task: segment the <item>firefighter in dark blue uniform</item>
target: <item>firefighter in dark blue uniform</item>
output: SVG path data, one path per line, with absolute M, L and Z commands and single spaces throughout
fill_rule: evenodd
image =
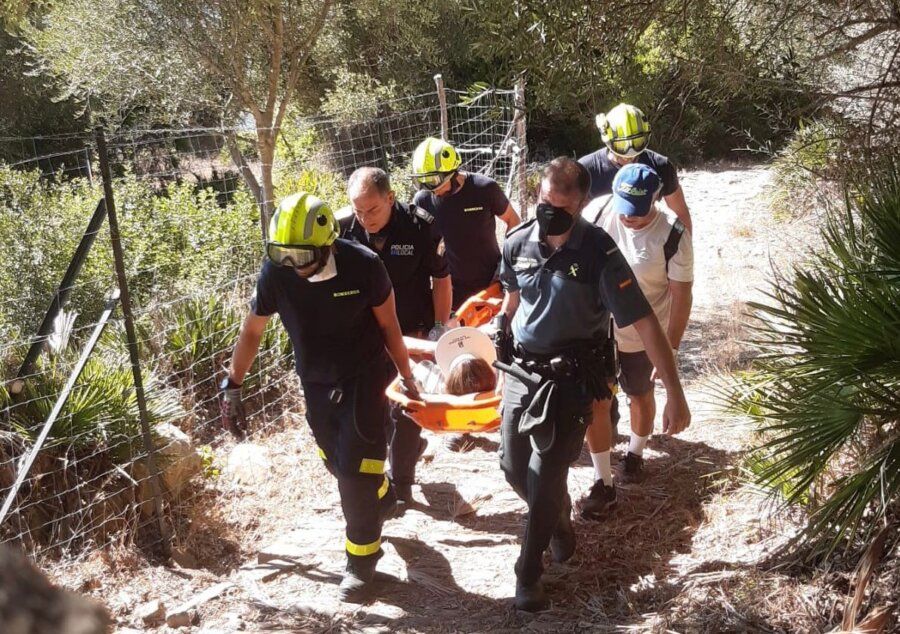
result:
M 306 417 L 318 446 L 318 453 L 337 480 L 346 527 L 347 570 L 340 587 L 340 598 L 346 601 L 361 601 L 367 594 L 381 550 L 381 525 L 394 509 L 396 498 L 385 472 L 386 444 L 385 432 L 389 411 L 385 390 L 399 370 L 408 393 L 416 391 L 395 308 L 394 294 L 385 267 L 375 253 L 353 242 L 337 238 L 338 224 L 328 205 L 312 195 L 301 193 L 284 198 L 271 221 L 264 263 L 232 357 L 228 377 L 223 381 L 222 424 L 240 436 L 247 429 L 241 397 L 241 385 L 254 360 L 269 317 L 277 313 L 290 337 L 306 403 Z
M 371 249 L 378 254 L 384 264 L 393 285 L 399 322 L 403 334 L 411 337 L 437 339 L 450 317 L 452 292 L 449 270 L 432 232 L 433 217 L 423 209 L 397 201 L 386 172 L 375 167 L 363 167 L 353 172 L 348 182 L 348 195 L 352 204 L 338 212 L 342 238 L 354 241 Z M 421 428 L 397 407 L 392 409 L 393 431 L 390 444 L 391 479 L 399 500 L 405 504 L 412 503 L 412 486 L 415 480 L 415 465 L 428 443 L 421 436 Z
M 525 534 L 516 566 L 516 606 L 529 612 L 543 609 L 548 602 L 541 583 L 543 553 L 549 545 L 554 561 L 566 561 L 575 553 L 575 535 L 571 520 L 571 502 L 567 488 L 568 468 L 580 453 L 586 427 L 595 418 L 608 421 L 614 360 L 605 357 L 611 312 L 619 325 L 634 325 L 669 393 L 663 421 L 668 433 L 677 433 L 689 425 L 690 416 L 667 339 L 625 260 L 609 235 L 580 216 L 589 194 L 590 176 L 585 168 L 569 158 L 557 158 L 543 172 L 536 218 L 509 233 L 503 248 L 500 277 L 507 295 L 497 322 L 498 367 L 504 372 L 500 459 L 507 480 L 528 505 Z

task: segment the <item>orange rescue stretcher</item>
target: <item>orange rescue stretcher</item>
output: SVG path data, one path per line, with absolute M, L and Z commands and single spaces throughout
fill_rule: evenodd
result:
M 400 405 L 413 420 L 423 428 L 436 433 L 463 433 L 492 432 L 499 428 L 501 419 L 498 408 L 502 399 L 491 391 L 474 395 L 458 396 L 442 394 L 422 395 L 421 400 L 411 399 L 401 391 L 399 376 L 387 389 L 386 394 L 390 400 Z M 502 290 L 499 283 L 495 283 L 486 289 L 466 300 L 457 311 L 456 316 L 460 326 L 476 327 L 489 323 L 493 317 L 499 313 L 502 302 Z

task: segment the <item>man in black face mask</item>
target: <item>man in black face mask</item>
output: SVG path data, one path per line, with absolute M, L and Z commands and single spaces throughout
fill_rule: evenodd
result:
M 543 174 L 536 217 L 510 233 L 504 245 L 500 273 L 506 294 L 501 314 L 497 317 L 499 368 L 505 371 L 500 457 L 507 480 L 529 506 L 525 534 L 516 566 L 516 607 L 535 612 L 548 604 L 541 582 L 543 553 L 549 545 L 555 562 L 566 562 L 575 553 L 575 535 L 571 520 L 571 502 L 567 489 L 568 466 L 579 455 L 585 430 L 594 418 L 608 422 L 611 393 L 609 383 L 611 360 L 604 357 L 612 312 L 617 324 L 634 325 L 670 394 L 663 417 L 669 422 L 669 433 L 677 433 L 688 426 L 690 417 L 668 341 L 623 256 L 607 233 L 583 219 L 580 214 L 589 195 L 590 177 L 585 167 L 564 156 L 551 162 Z

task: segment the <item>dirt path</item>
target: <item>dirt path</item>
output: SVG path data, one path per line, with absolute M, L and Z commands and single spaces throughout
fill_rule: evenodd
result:
M 157 597 L 172 605 L 224 579 L 236 585 L 200 609 L 200 623 L 193 631 L 452 631 L 792 631 L 817 628 L 835 600 L 800 581 L 757 565 L 795 527 L 785 518 L 763 512 L 762 501 L 734 478 L 749 434 L 742 426 L 725 422 L 709 403 L 708 384 L 719 373 L 743 366 L 751 354 L 741 342 L 740 313 L 764 281 L 772 260 L 783 262 L 796 256 L 806 242 L 812 220 L 795 223 L 774 221 L 763 196 L 769 181 L 769 171 L 759 167 L 693 171 L 682 175 L 696 230 L 695 307 L 680 360 L 695 421 L 687 432 L 675 438 L 654 436 L 646 453 L 648 480 L 638 488 L 622 489 L 617 517 L 605 523 L 577 522 L 578 550 L 573 562 L 549 567 L 546 578 L 553 609 L 532 617 L 512 609 L 513 571 L 526 508 L 506 484 L 495 457 L 496 436 L 483 437 L 468 453 L 448 453 L 434 435 L 420 471 L 416 508 L 385 525 L 386 556 L 380 567 L 388 576 L 376 601 L 350 609 L 334 600 L 342 566 L 342 528 L 335 488 L 314 459 L 310 437 L 302 423 L 263 441 L 273 462 L 262 484 L 242 489 L 222 478 L 181 545 L 197 559 L 196 569 L 173 570 L 143 565 L 113 574 L 108 563 L 92 593 L 103 597 L 125 625 L 135 626 L 134 605 Z M 291 560 L 291 568 L 263 582 L 260 571 L 241 571 L 238 566 L 255 563 L 260 549 Z M 573 499 L 585 494 L 593 479 L 586 453 L 569 477 Z M 627 439 L 621 435 L 616 450 L 621 455 Z M 627 414 L 619 429 L 627 430 Z

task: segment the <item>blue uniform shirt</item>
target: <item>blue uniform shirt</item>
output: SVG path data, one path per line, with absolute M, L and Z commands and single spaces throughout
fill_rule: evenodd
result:
M 520 292 L 520 303 L 512 323 L 514 341 L 533 354 L 557 354 L 583 344 L 601 342 L 609 336 L 610 311 L 623 328 L 653 312 L 624 257 L 608 234 L 579 216 L 566 243 L 556 251 L 540 241 L 538 225 L 534 219 L 513 230 L 504 243 L 501 265 L 501 281 L 507 292 Z

